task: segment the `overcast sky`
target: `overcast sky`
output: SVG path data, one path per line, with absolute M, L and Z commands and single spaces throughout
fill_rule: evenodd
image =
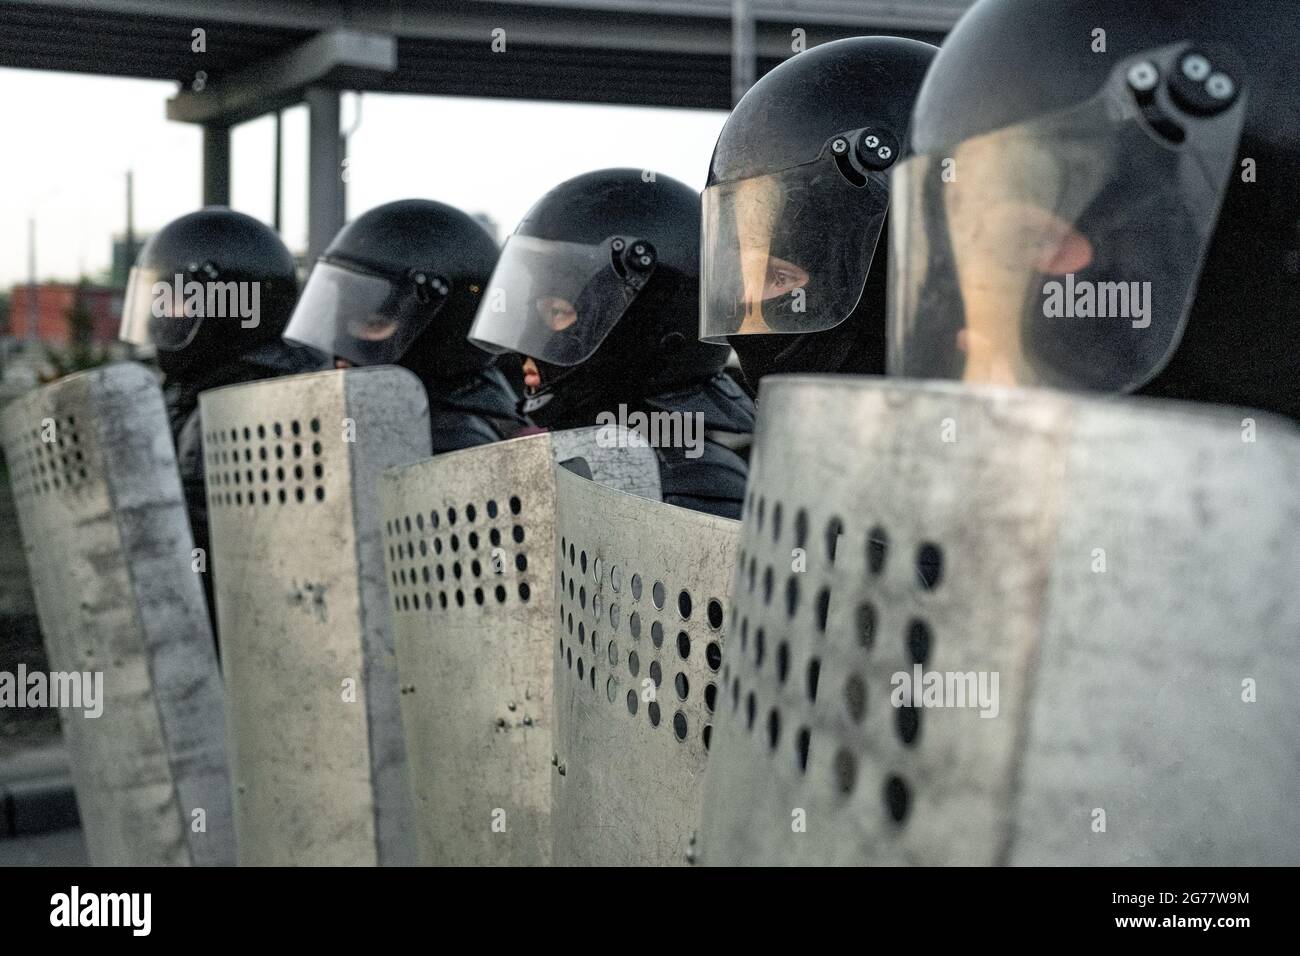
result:
M 0 148 L 0 290 L 27 279 L 27 220 L 36 216 L 38 272 L 40 279 L 73 279 L 105 269 L 111 260 L 111 236 L 125 229 L 125 170 L 135 171 L 135 220 L 138 233 L 150 232 L 201 203 L 201 129 L 165 120 L 165 101 L 176 89 L 172 83 L 0 68 L 0 103 L 4 103 L 6 136 Z M 369 94 L 361 98 L 361 121 L 349 145 L 348 218 L 386 201 L 412 197 L 431 198 L 494 217 L 504 238 L 531 204 L 556 183 L 581 172 L 615 165 L 651 169 L 701 189 L 724 112 Z M 232 139 L 232 206 L 270 223 L 272 217 L 273 120 L 268 116 L 236 128 Z M 296 253 L 304 250 L 306 233 L 306 109 L 300 106 L 285 112 L 284 239 Z M 343 127 L 350 128 L 356 116 L 358 96 L 344 94 Z

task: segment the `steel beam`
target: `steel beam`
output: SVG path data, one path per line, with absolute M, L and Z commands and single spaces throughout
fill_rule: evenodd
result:
M 176 121 L 233 125 L 301 101 L 306 87 L 364 88 L 378 78 L 397 69 L 396 41 L 393 37 L 347 30 L 335 30 L 319 35 L 291 50 L 260 62 L 226 77 L 214 78 L 202 92 L 182 91 L 167 102 L 167 118 Z
M 531 34 L 520 42 L 606 46 L 606 25 L 614 26 L 616 19 L 656 21 L 663 25 L 679 19 L 693 33 L 701 20 L 713 19 L 726 26 L 730 16 L 730 0 L 496 0 L 492 4 L 471 0 L 407 0 L 403 3 L 338 0 L 332 3 L 283 0 L 273 3 L 251 0 L 21 0 L 24 4 L 57 9 L 92 9 L 99 13 L 184 19 L 198 25 L 223 22 L 325 32 L 346 21 L 353 29 L 404 36 L 455 39 L 486 38 L 492 26 L 520 25 Z M 759 21 L 793 25 L 833 25 L 866 30 L 947 31 L 975 0 L 753 0 L 754 14 Z M 593 30 L 593 22 L 610 20 Z M 0 10 L 8 3 L 18 0 L 0 0 Z M 644 38 L 644 22 L 636 27 Z
M 508 42 L 532 46 L 648 50 L 664 54 L 685 53 L 728 55 L 730 47 L 730 0 L 498 0 L 492 4 L 471 0 L 429 0 L 403 3 L 353 2 L 317 3 L 238 0 L 36 0 L 35 9 L 176 20 L 195 25 L 230 25 L 310 32 L 329 31 L 346 22 L 350 29 L 418 40 L 439 40 L 489 44 L 493 28 L 506 29 Z M 791 27 L 803 27 L 810 34 L 827 29 L 840 36 L 856 32 L 946 33 L 974 0 L 819 0 L 810 3 L 787 0 L 752 0 L 759 33 L 758 56 L 788 55 L 788 35 Z M 781 41 L 786 54 L 768 46 Z M 1 10 L 14 0 L 0 0 Z

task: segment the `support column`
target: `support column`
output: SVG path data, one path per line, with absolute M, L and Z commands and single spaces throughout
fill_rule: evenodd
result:
M 310 268 L 341 228 L 344 221 L 344 185 L 342 177 L 342 146 L 340 134 L 340 94 L 338 90 L 312 86 L 306 90 L 304 98 L 309 108 L 308 244 L 307 259 Z
M 274 174 L 273 212 L 273 226 L 276 232 L 282 234 L 283 194 L 283 110 L 276 110 L 275 115 Z
M 750 0 L 732 0 L 732 101 L 734 106 L 754 83 L 756 76 L 756 30 L 752 6 Z
M 224 125 L 203 124 L 203 206 L 218 205 L 228 206 L 230 201 L 230 128 Z

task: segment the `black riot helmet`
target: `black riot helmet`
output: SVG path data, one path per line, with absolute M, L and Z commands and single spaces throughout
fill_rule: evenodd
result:
M 456 208 L 430 200 L 413 199 L 388 203 L 370 210 L 344 227 L 329 245 L 311 273 L 284 338 L 307 345 L 356 365 L 399 364 L 416 373 L 422 380 L 453 380 L 490 366 L 494 359 L 468 343 L 466 336 L 498 254 L 495 242 L 479 222 Z
M 683 183 L 648 170 L 608 169 L 581 175 L 556 186 L 528 212 L 506 244 L 471 331 L 471 340 L 488 350 L 516 352 L 537 362 L 542 386 L 529 389 L 521 409 L 540 425 L 568 425 L 586 422 L 595 411 L 708 378 L 725 366 L 727 348 L 697 341 L 700 213 L 698 195 Z
M 892 184 L 889 365 L 893 374 L 1154 395 L 1261 407 L 1300 417 L 1300 251 L 1300 89 L 1293 78 L 1300 55 L 1300 17 L 1291 5 L 1262 0 L 1076 0 L 981 0 L 959 22 L 938 56 L 919 96 L 912 125 L 913 155 L 897 166 Z
M 770 372 L 831 372 L 884 373 L 884 257 L 875 255 L 888 204 L 888 172 L 905 146 L 913 102 L 936 51 L 931 45 L 908 39 L 874 36 L 844 39 L 820 45 L 786 60 L 758 81 L 741 99 L 723 127 L 714 151 L 703 201 L 701 339 L 730 342 L 751 385 Z
M 169 377 L 198 374 L 281 336 L 291 315 L 298 290 L 294 259 L 275 231 L 254 218 L 224 207 L 208 207 L 176 219 L 153 235 L 140 251 L 128 281 L 119 336 L 122 341 L 156 348 L 158 365 Z

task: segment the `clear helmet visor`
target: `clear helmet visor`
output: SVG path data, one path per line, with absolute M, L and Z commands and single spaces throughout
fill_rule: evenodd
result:
M 518 353 L 557 366 L 575 366 L 591 356 L 629 307 L 653 270 L 655 250 L 646 243 L 627 237 L 613 237 L 600 244 L 571 243 L 515 234 L 508 238 L 476 314 L 469 336 L 471 342 L 489 351 Z
M 286 340 L 359 365 L 394 364 L 402 357 L 415 339 L 427 328 L 449 293 L 449 289 L 442 278 L 425 276 L 423 283 L 408 277 L 399 279 L 371 274 L 322 260 L 313 269 L 284 334 Z
M 129 273 L 119 334 L 119 340 L 141 347 L 155 347 L 162 351 L 179 351 L 191 344 L 208 310 L 221 311 L 214 300 L 225 295 L 225 288 L 216 288 L 211 296 L 208 291 L 215 283 L 198 283 L 185 274 L 165 275 L 151 268 L 136 266 Z M 238 307 L 231 312 L 238 317 Z
M 1180 45 L 1146 53 L 1122 64 L 1097 96 L 1069 110 L 966 140 L 948 155 L 919 155 L 899 165 L 892 179 L 893 211 L 890 234 L 888 361 L 890 374 L 1006 385 L 1039 385 L 1121 392 L 1139 388 L 1160 371 L 1180 341 L 1230 176 L 1244 120 L 1244 93 L 1219 83 L 1213 89 L 1231 94 L 1216 112 L 1189 114 L 1174 100 L 1162 80 L 1181 68 L 1188 48 Z M 1152 80 L 1151 66 L 1159 80 L 1151 89 L 1137 91 Z
M 767 175 L 715 184 L 704 191 L 702 202 L 701 266 L 701 340 L 724 342 L 729 335 L 818 332 L 835 326 L 845 320 L 857 306 L 867 278 L 887 208 L 888 194 L 883 174 L 846 170 L 860 182 L 856 186 L 839 167 L 844 164 L 827 151 L 818 160 Z

